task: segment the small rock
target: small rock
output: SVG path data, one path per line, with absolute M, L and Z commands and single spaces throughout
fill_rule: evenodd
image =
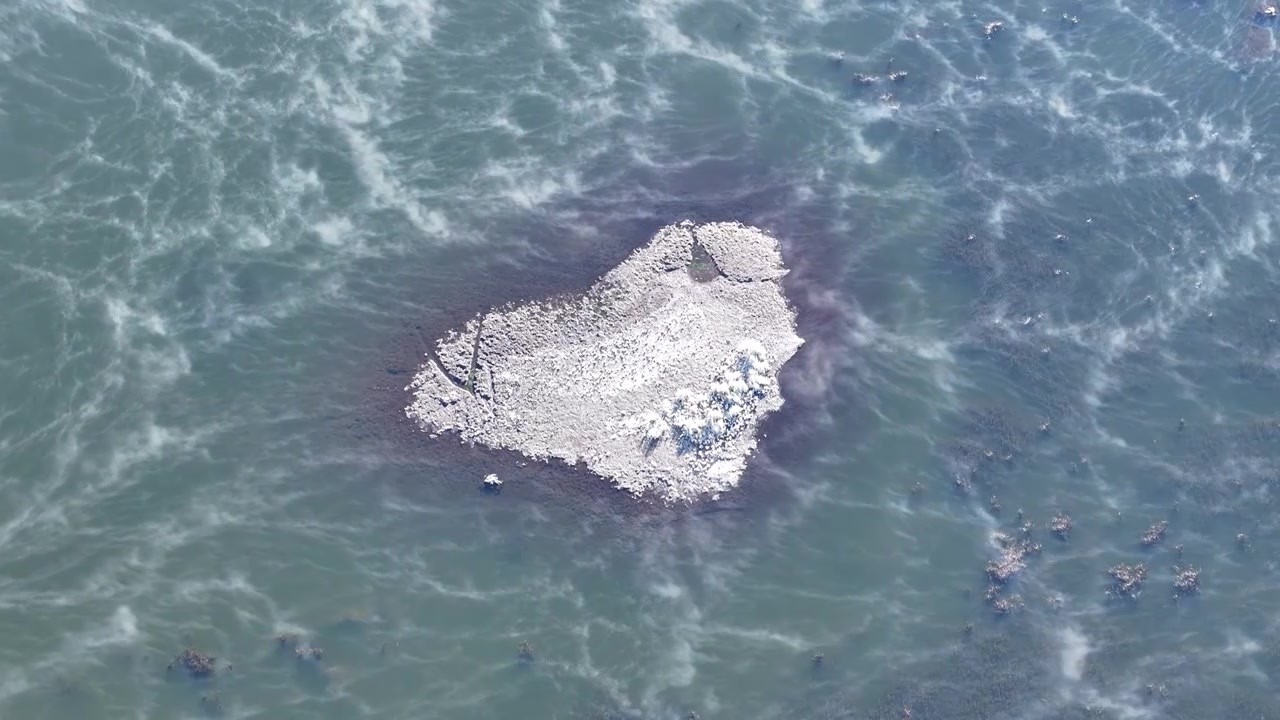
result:
M 1113 586 L 1109 593 L 1132 598 L 1138 597 L 1146 577 L 1146 565 L 1139 563 L 1130 565 L 1124 564 L 1118 564 L 1108 569 L 1108 575 L 1113 579 Z
M 1166 697 L 1168 693 L 1168 690 L 1166 685 L 1162 683 L 1158 684 L 1146 684 L 1145 691 L 1148 699 L 1156 697 Z
M 1066 540 L 1072 528 L 1072 521 L 1069 515 L 1063 512 L 1060 512 L 1051 519 L 1048 526 L 1051 532 L 1060 539 Z
M 280 633 L 275 636 L 274 639 L 280 649 L 291 649 L 297 647 L 301 641 L 300 636 L 294 633 Z
M 203 678 L 212 676 L 215 672 L 215 666 L 216 658 L 202 653 L 192 648 L 185 648 L 167 668 L 171 670 L 176 669 L 182 669 L 192 677 Z
M 1004 597 L 998 597 L 992 602 L 992 606 L 998 615 L 1006 615 L 1021 609 L 1023 605 L 1021 597 L 1017 594 Z
M 1145 547 L 1150 547 L 1161 541 L 1164 537 L 1168 526 L 1168 522 L 1162 519 L 1150 527 L 1140 536 L 1140 543 Z
M 492 473 L 485 476 L 482 483 L 482 490 L 491 493 L 496 493 L 500 492 L 504 482 L 495 474 Z
M 908 76 L 907 71 L 893 71 L 888 74 L 888 79 L 894 82 L 903 82 Z
M 532 663 L 535 659 L 535 655 L 533 647 L 528 641 L 522 641 L 519 646 L 517 656 L 520 661 L 526 663 Z
M 1002 551 L 999 558 L 988 562 L 985 570 L 995 589 L 1005 584 L 1015 575 L 1026 567 L 1025 558 L 1029 555 L 1038 554 L 1041 550 L 1041 546 L 1025 538 L 1016 538 L 1002 532 L 996 534 L 995 538 Z
M 324 650 L 309 645 L 305 646 L 296 647 L 294 651 L 296 659 L 301 662 L 318 662 L 322 660 L 324 656 Z
M 999 21 L 992 21 L 984 25 L 983 31 L 985 39 L 989 41 L 999 32 L 1004 28 L 1004 23 Z
M 1174 566 L 1174 579 L 1175 597 L 1185 595 L 1196 593 L 1199 589 L 1199 575 L 1200 571 L 1192 566 L 1182 567 Z
M 998 514 L 1000 512 L 1002 507 L 998 497 L 993 495 L 989 500 L 988 505 L 991 511 Z

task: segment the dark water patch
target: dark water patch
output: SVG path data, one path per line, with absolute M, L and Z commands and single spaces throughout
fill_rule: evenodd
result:
M 1052 129 L 1053 123 L 1044 113 L 1030 111 L 1021 103 L 995 101 L 979 105 L 971 110 L 972 117 L 966 128 L 968 147 L 987 172 L 1016 185 L 1036 185 L 1052 181 L 1065 164 L 1074 161 L 1063 156 L 1074 148 L 1069 139 L 1055 134 Z M 1037 157 L 1037 162 L 1026 162 L 1027 157 Z
M 1118 639 L 1113 646 L 1104 646 L 1089 657 L 1098 659 L 1098 670 L 1088 677 L 1100 687 L 1114 687 L 1117 693 L 1127 690 L 1126 697 L 1132 705 L 1163 717 L 1186 718 L 1280 718 L 1280 702 L 1273 689 L 1278 668 L 1275 663 L 1276 643 L 1264 638 L 1266 631 L 1256 636 L 1261 642 L 1256 651 L 1229 658 L 1213 655 L 1201 655 L 1174 647 L 1157 657 L 1143 658 L 1144 649 Z M 1131 680 L 1127 686 L 1121 679 Z M 1116 672 L 1123 667 L 1126 672 Z
M 1185 440 L 1172 448 L 1181 470 L 1170 478 L 1179 486 L 1187 500 L 1213 512 L 1239 514 L 1245 517 L 1268 516 L 1266 510 L 1280 490 L 1280 420 L 1267 419 L 1224 428 L 1216 428 L 1206 432 L 1184 431 Z
M 475 393 L 476 389 L 477 366 L 483 333 L 483 315 L 477 322 L 477 328 L 475 336 L 472 342 L 471 354 L 468 372 L 464 387 L 468 392 Z
M 1040 333 L 1035 326 L 1037 318 L 1029 316 L 1001 318 L 1001 323 L 983 323 L 976 327 L 971 338 L 959 347 L 956 355 L 979 366 L 999 368 L 1010 382 L 1000 389 L 1015 397 L 1028 413 L 1040 418 L 1037 428 L 1047 422 L 1054 423 L 1086 411 L 1084 397 L 1091 361 L 1090 351 L 1078 344 Z
M 979 287 L 992 282 L 999 274 L 998 254 L 984 223 L 977 220 L 959 223 L 940 233 L 937 245 L 932 254 L 943 270 L 959 269 L 974 279 Z
M 910 168 L 919 176 L 939 179 L 940 183 L 959 179 L 970 159 L 965 143 L 954 129 L 946 126 L 940 122 L 931 126 L 912 126 L 904 128 L 894 133 L 894 142 L 889 153 L 894 161 Z
M 1280 704 L 1276 701 L 1273 689 L 1255 686 L 1243 688 L 1232 685 L 1224 687 L 1207 687 L 1204 682 L 1190 681 L 1187 687 L 1171 690 L 1157 704 L 1173 717 L 1256 718 L 1260 720 L 1280 716 Z
M 1063 706 L 1054 708 L 1045 714 L 1046 720 L 1118 720 L 1126 716 L 1122 710 L 1117 710 L 1080 703 L 1072 702 Z
M 723 274 L 712 257 L 705 249 L 700 242 L 694 241 L 692 248 L 692 258 L 687 266 L 687 271 L 690 277 L 696 282 L 703 283 L 710 282 L 724 275 Z
M 1051 644 L 1032 623 L 1020 618 L 1009 619 L 986 625 L 926 660 L 896 662 L 892 678 L 881 678 L 875 686 L 851 692 L 841 689 L 804 705 L 792 716 L 824 720 L 904 720 L 944 718 L 958 720 L 987 720 L 1017 716 L 1051 692 L 1054 672 L 1049 660 L 1054 654 Z
M 1071 318 L 1072 298 L 1080 294 L 1081 258 L 1088 254 L 1080 245 L 1082 238 L 1075 233 L 1088 234 L 1087 223 L 1077 222 L 1019 202 L 1001 211 L 1002 221 L 993 227 L 989 217 L 975 216 L 959 220 L 940 233 L 932 254 L 940 269 L 960 269 L 976 289 L 973 305 L 975 315 L 1008 314 L 1018 320 L 1043 317 Z M 967 193 L 955 201 L 964 204 L 988 204 L 979 194 Z M 1009 203 L 1003 197 L 996 202 Z
M 984 295 L 988 303 L 1001 302 L 1015 309 L 1029 313 L 1046 312 L 1062 313 L 1064 302 L 1079 290 L 1078 278 L 1082 277 L 1077 269 L 1094 250 L 1094 232 L 1088 217 L 1071 216 L 1059 211 L 1056 206 L 1042 206 L 1038 200 L 1015 202 L 1001 213 L 1002 219 L 997 227 L 989 229 L 994 264 Z
M 944 469 L 947 483 L 960 493 L 969 494 L 977 488 L 985 499 L 991 490 L 998 490 L 1000 480 L 1011 473 L 1027 447 L 1036 436 L 1036 418 L 1004 404 L 967 409 L 959 420 L 959 426 L 953 437 L 944 447 Z
M 571 720 L 651 720 L 644 713 L 619 707 L 617 703 L 606 698 L 578 702 L 569 712 L 567 716 Z

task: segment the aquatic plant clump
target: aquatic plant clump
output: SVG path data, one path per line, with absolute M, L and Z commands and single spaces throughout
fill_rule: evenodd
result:
M 454 433 L 464 442 L 515 450 L 540 461 L 555 458 L 585 467 L 634 495 L 654 495 L 668 502 L 687 501 L 735 488 L 757 443 L 756 430 L 763 417 L 783 406 L 777 373 L 800 347 L 795 315 L 779 284 L 786 272 L 777 240 L 759 229 L 735 223 L 682 223 L 665 227 L 580 296 L 502 308 L 476 318 L 440 339 L 407 389 L 414 395 L 405 413 L 430 434 Z

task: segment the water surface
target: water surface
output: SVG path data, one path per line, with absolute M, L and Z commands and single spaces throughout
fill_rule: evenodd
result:
M 1280 442 L 1280 349 L 1276 233 L 1277 136 L 1275 31 L 1238 0 L 1077 3 L 644 0 L 270 0 L 14 0 L 0 10 L 0 676 L 0 715 L 51 718 L 545 718 L 900 718 L 1250 717 L 1278 716 L 1274 491 Z M 660 226 L 685 217 L 755 221 L 783 240 L 806 345 L 783 377 L 788 398 L 741 493 L 713 506 L 675 512 L 635 508 L 582 474 L 422 438 L 397 415 L 424 339 L 491 305 L 583 288 Z M 1043 550 L 1002 593 L 1021 596 L 1022 610 L 1001 618 L 983 601 L 996 531 L 1015 529 L 1019 508 Z M 1108 596 L 1107 567 L 1146 562 L 1147 586 L 1135 601 Z M 188 644 L 218 657 L 214 679 L 194 682 L 164 668 Z M 272 637 L 293 632 L 326 652 L 318 666 L 295 661 Z M 1202 569 L 1200 593 L 1174 598 L 1173 565 Z M 1171 523 L 1163 543 L 1143 549 L 1137 537 L 1158 519 Z M 1075 522 L 1066 542 L 1044 528 L 1062 510 Z M 908 77 L 861 87 L 852 78 L 897 70 Z M 508 483 L 496 497 L 477 490 L 489 471 Z

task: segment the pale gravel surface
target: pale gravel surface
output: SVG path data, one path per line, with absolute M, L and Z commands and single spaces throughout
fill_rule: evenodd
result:
M 759 420 L 783 404 L 775 373 L 804 343 L 795 330 L 795 317 L 778 282 L 786 272 L 776 240 L 763 231 L 736 223 L 694 224 L 687 222 L 665 228 L 579 297 L 494 310 L 441 338 L 410 386 L 415 398 L 405 412 L 430 433 L 455 432 L 463 441 L 519 451 L 530 457 L 578 463 L 635 495 L 652 493 L 670 502 L 688 501 L 735 487 L 756 444 Z M 690 443 L 688 417 L 681 428 L 671 428 L 670 419 L 683 415 L 672 403 L 680 397 L 699 399 L 700 442 Z M 687 270 L 696 241 L 705 248 L 723 274 L 708 282 L 696 282 Z M 732 390 L 726 382 L 749 381 Z

